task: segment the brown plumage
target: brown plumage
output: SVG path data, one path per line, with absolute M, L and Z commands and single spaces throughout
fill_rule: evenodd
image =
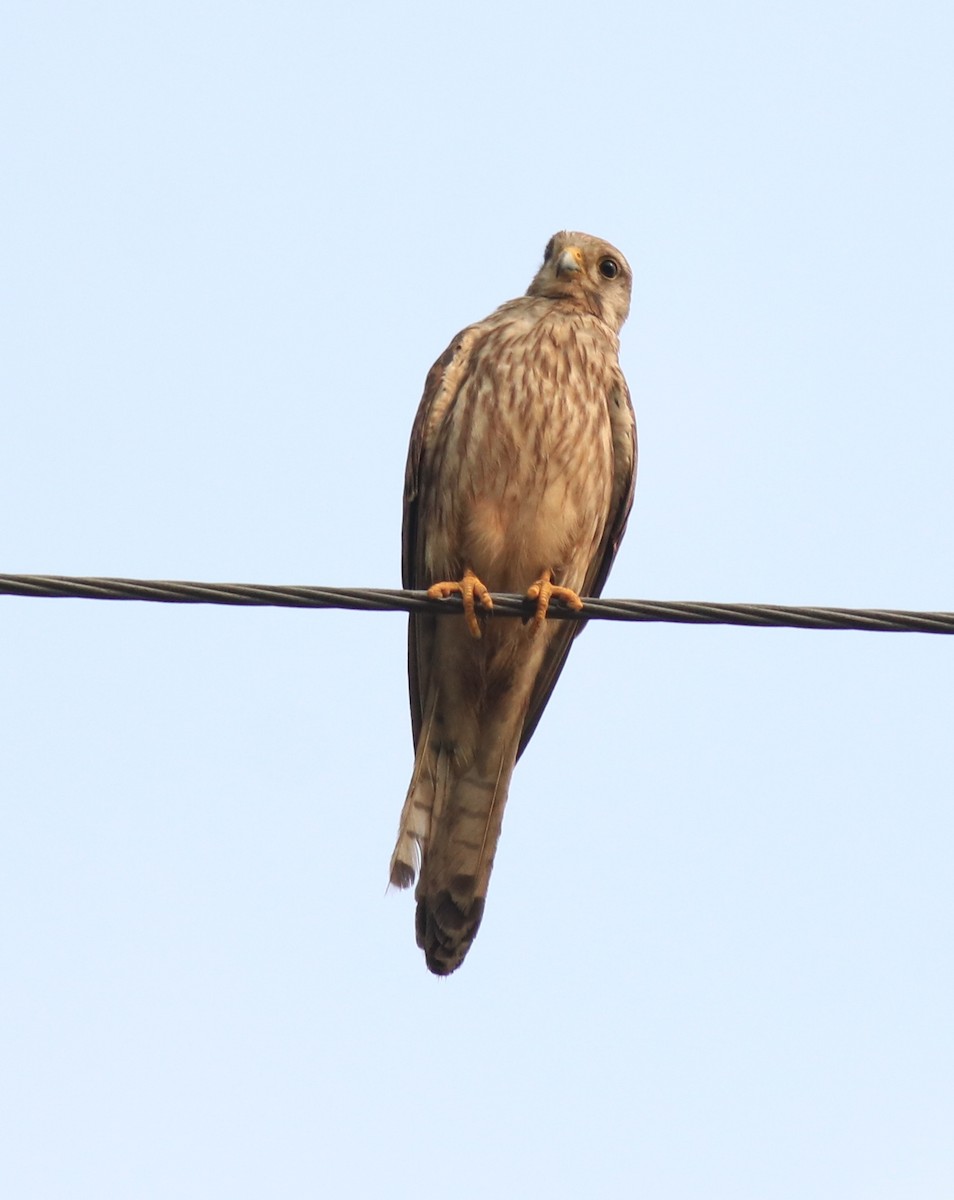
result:
M 412 615 L 409 630 L 409 682 L 415 761 L 391 866 L 391 883 L 403 888 L 413 883 L 418 857 L 417 938 L 432 972 L 443 975 L 459 967 L 474 938 L 482 915 L 512 771 L 539 720 L 580 624 L 545 620 L 550 594 L 577 607 L 579 596 L 599 596 L 623 534 L 632 501 L 636 462 L 635 421 L 626 384 L 618 363 L 618 332 L 628 314 L 632 279 L 628 263 L 614 247 L 587 234 L 562 232 L 550 239 L 542 265 L 525 296 L 506 304 L 456 337 L 429 374 L 411 437 L 404 489 L 403 585 L 441 595 L 463 592 L 466 618 Z M 537 599 L 537 616 L 529 621 L 490 615 L 488 592 L 526 592 Z

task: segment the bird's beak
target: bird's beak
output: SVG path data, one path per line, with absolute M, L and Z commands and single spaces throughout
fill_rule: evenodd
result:
M 583 253 L 577 246 L 569 246 L 562 251 L 555 264 L 557 277 L 564 278 L 583 270 Z

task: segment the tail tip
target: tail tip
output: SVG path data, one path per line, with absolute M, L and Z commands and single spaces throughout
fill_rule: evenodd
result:
M 442 889 L 431 896 L 419 895 L 416 916 L 417 945 L 424 951 L 427 968 L 434 974 L 440 976 L 449 975 L 461 965 L 475 938 L 482 919 L 485 901 L 483 897 L 471 895 L 463 904 L 450 889 Z M 458 877 L 454 884 L 463 883 L 462 877 Z M 473 878 L 469 876 L 468 883 L 473 887 Z

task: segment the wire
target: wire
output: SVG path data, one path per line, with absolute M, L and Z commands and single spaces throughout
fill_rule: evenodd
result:
M 149 601 L 167 603 L 420 612 L 444 615 L 461 612 L 461 599 L 432 600 L 422 591 L 140 580 L 116 578 L 0 574 L 0 594 L 35 597 Z M 549 609 L 548 619 L 624 621 L 949 634 L 954 634 L 954 613 L 889 610 L 613 599 L 585 599 L 583 613 L 576 613 L 557 603 Z M 533 603 L 520 595 L 493 595 L 495 614 L 527 618 L 533 612 Z

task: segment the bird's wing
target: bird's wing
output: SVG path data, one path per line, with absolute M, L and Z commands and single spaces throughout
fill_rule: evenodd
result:
M 429 371 L 411 434 L 405 477 L 402 542 L 402 579 L 404 588 L 416 590 L 428 587 L 434 580 L 424 578 L 423 543 L 421 532 L 421 499 L 431 467 L 430 455 L 434 448 L 435 436 L 455 398 L 462 373 L 470 354 L 471 330 L 467 329 L 457 335 Z M 436 618 L 425 614 L 412 614 L 409 623 L 408 659 L 409 687 L 413 740 L 416 745 L 423 719 L 423 705 L 429 682 L 428 675 Z
M 617 371 L 615 381 L 608 391 L 607 402 L 610 416 L 614 456 L 613 487 L 608 518 L 600 545 L 588 569 L 581 593 L 581 597 L 597 597 L 601 594 L 624 533 L 633 501 L 637 461 L 637 442 L 635 417 L 628 388 L 621 372 Z M 565 663 L 572 641 L 583 629 L 585 622 L 559 621 L 560 628 L 552 637 L 532 691 L 518 750 L 518 759 L 533 734 Z

